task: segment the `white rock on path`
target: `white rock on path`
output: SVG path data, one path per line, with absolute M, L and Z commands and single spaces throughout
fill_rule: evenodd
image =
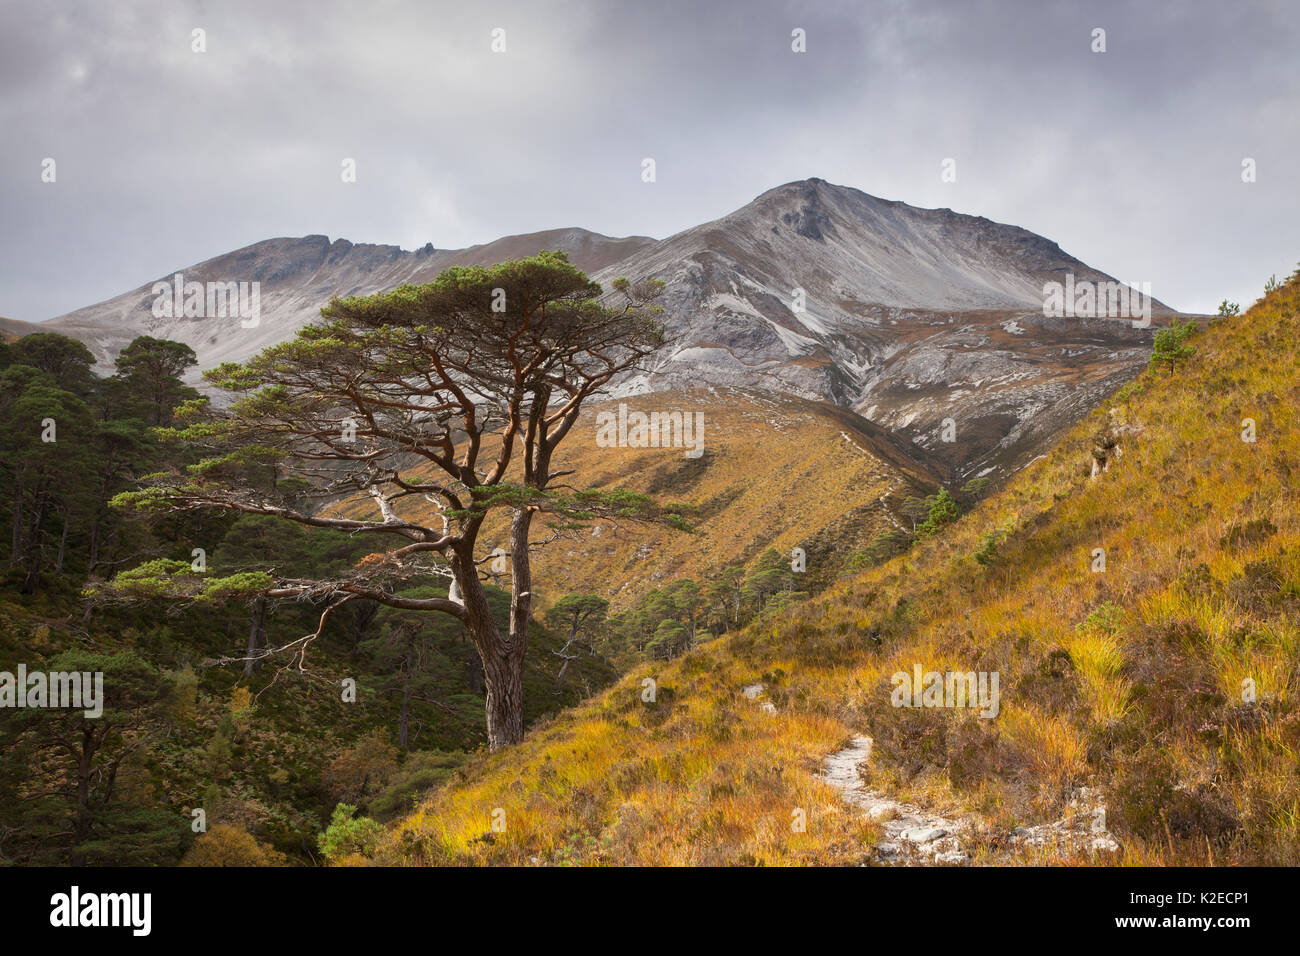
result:
M 885 862 L 944 864 L 966 863 L 970 856 L 961 848 L 960 835 L 968 829 L 966 820 L 946 818 L 892 798 L 864 786 L 858 769 L 859 765 L 869 761 L 873 742 L 869 736 L 855 737 L 849 747 L 826 758 L 822 779 L 841 790 L 843 798 L 848 804 L 862 809 L 869 818 L 881 824 L 884 838 L 875 846 L 876 854 Z
M 960 864 L 969 862 L 969 854 L 963 849 L 961 840 L 974 829 L 972 817 L 948 818 L 891 798 L 864 785 L 858 767 L 870 761 L 873 742 L 869 736 L 857 736 L 848 747 L 825 758 L 821 779 L 840 790 L 844 802 L 861 809 L 869 819 L 881 824 L 884 838 L 875 846 L 877 857 L 887 863 Z M 1083 849 L 1091 854 L 1119 852 L 1121 844 L 1106 830 L 1105 810 L 1099 791 L 1082 787 L 1067 807 L 1066 817 L 1054 822 L 1028 827 L 1019 827 L 1007 835 L 1007 844 L 1039 848 L 1054 848 L 1069 852 Z

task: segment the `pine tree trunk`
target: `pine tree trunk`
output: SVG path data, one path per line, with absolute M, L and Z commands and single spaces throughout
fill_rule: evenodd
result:
M 44 520 L 45 506 L 42 501 L 37 507 L 28 537 L 24 543 L 26 552 L 25 558 L 26 568 L 26 576 L 20 592 L 25 595 L 31 596 L 36 594 L 39 587 L 42 552 L 41 529 Z
M 484 662 L 484 669 L 487 694 L 486 706 L 489 749 L 494 751 L 521 742 L 523 737 L 522 669 L 519 661 L 514 655 L 503 654 L 498 657 Z
M 22 549 L 22 502 L 21 489 L 16 487 L 13 490 L 12 528 L 10 566 L 15 567 L 19 566 Z
M 246 657 L 243 672 L 245 677 L 252 676 L 257 665 L 255 654 L 262 644 L 261 638 L 263 631 L 265 608 L 265 603 L 263 599 L 257 598 L 252 612 Z
M 63 524 L 55 567 L 55 573 L 59 575 L 63 574 L 63 569 L 66 553 L 66 546 L 69 526 L 68 517 L 65 512 L 63 516 Z
M 493 751 L 519 743 L 523 737 L 522 662 L 522 646 L 503 638 L 490 610 L 486 594 L 473 563 L 472 552 L 456 554 L 452 562 L 461 599 L 466 612 L 466 626 L 482 661 L 486 696 L 486 717 L 489 749 Z
M 93 729 L 83 723 L 82 736 L 82 744 L 78 754 L 77 781 L 77 801 L 73 832 L 73 845 L 70 862 L 74 866 L 84 865 L 85 855 L 79 846 L 90 836 L 90 782 L 92 774 L 92 759 L 98 747 Z
M 97 567 L 100 542 L 100 528 L 102 517 L 97 509 L 92 520 L 89 536 L 89 547 L 87 576 L 93 575 Z
M 414 661 L 414 635 L 408 641 L 403 672 L 401 710 L 399 724 L 399 747 L 404 751 L 408 749 L 409 741 L 409 725 L 411 698 L 412 672 Z
M 411 695 L 409 678 L 403 681 L 402 699 L 399 723 L 399 747 L 404 751 L 409 750 L 409 726 Z

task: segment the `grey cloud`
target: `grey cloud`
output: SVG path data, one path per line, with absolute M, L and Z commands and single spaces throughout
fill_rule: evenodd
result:
M 917 205 L 947 207 L 1040 231 L 1089 264 L 1126 279 L 1151 281 L 1156 296 L 1183 310 L 1211 311 L 1223 296 L 1252 302 L 1269 272 L 1289 272 L 1300 257 L 1300 70 L 1300 9 L 1286 3 L 721 3 L 170 3 L 6 3 L 0 9 L 0 120 L 6 135 L 0 154 L 0 315 L 38 321 L 105 298 L 172 270 L 267 237 L 319 233 L 361 241 L 457 247 L 516 232 L 576 224 L 610 234 L 663 236 L 727 212 L 780 182 L 816 176 Z M 358 159 L 359 182 L 347 187 L 337 175 L 344 156 Z M 1240 162 L 1247 155 L 1259 162 L 1259 182 L 1240 183 Z M 659 164 L 656 184 L 639 181 L 640 160 L 649 155 Z M 489 30 L 507 29 L 508 53 L 490 53 Z M 40 161 L 58 160 L 58 184 L 40 183 Z M 207 29 L 208 53 L 190 53 L 192 28 Z M 807 30 L 808 53 L 790 53 L 792 28 Z M 939 162 L 957 160 L 958 182 L 940 183 Z M 1106 28 L 1108 52 L 1090 53 L 1090 32 Z

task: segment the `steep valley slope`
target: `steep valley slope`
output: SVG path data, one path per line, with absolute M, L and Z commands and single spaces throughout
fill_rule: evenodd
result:
M 817 592 L 838 578 L 852 553 L 867 546 L 877 534 L 906 525 L 900 508 L 905 498 L 931 492 L 939 485 L 935 473 L 913 455 L 908 444 L 846 410 L 832 405 L 728 386 L 633 396 L 588 407 L 556 455 L 555 469 L 575 472 L 564 480 L 575 487 L 626 488 L 665 501 L 693 505 L 692 533 L 646 524 L 602 521 L 566 534 L 537 551 L 533 567 L 540 604 L 546 607 L 567 593 L 596 593 L 620 610 L 652 588 L 681 577 L 703 582 L 728 564 L 749 562 L 765 549 L 774 548 L 788 559 L 795 547 L 806 552 L 803 588 Z M 676 412 L 700 416 L 703 427 L 699 456 L 690 457 L 687 448 L 600 447 L 597 442 L 597 416 L 617 413 L 620 403 L 630 412 Z M 483 534 L 483 553 L 507 542 L 505 518 L 491 521 Z M 373 512 L 374 503 L 363 497 L 341 509 L 354 517 Z M 397 510 L 428 520 L 419 501 Z
M 1300 400 L 1300 272 L 1240 317 L 1218 321 L 1190 340 L 1196 353 L 1172 367 L 1150 368 L 1068 431 L 1050 452 L 965 516 L 904 554 L 782 614 L 668 662 L 647 662 L 606 691 L 530 733 L 521 746 L 477 759 L 390 832 L 379 861 L 408 864 L 495 863 L 842 864 L 872 862 L 888 825 L 849 805 L 823 774 L 828 758 L 865 733 L 873 739 L 870 755 L 852 769 L 868 786 L 930 813 L 973 820 L 966 845 L 971 862 L 1300 863 L 1300 736 L 1296 668 L 1300 644 L 1300 424 L 1295 411 Z M 980 717 L 973 709 L 893 706 L 893 674 L 926 671 L 997 673 L 1002 691 L 996 717 Z M 1087 793 L 1115 840 L 1115 850 L 1015 840 L 1025 827 L 1062 818 Z

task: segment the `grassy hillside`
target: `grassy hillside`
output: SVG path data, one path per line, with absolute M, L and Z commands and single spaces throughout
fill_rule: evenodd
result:
M 898 521 L 903 498 L 934 489 L 938 480 L 911 459 L 905 444 L 855 414 L 830 405 L 732 387 L 641 395 L 623 400 L 631 410 L 699 412 L 704 416 L 703 454 L 689 459 L 682 448 L 606 448 L 597 446 L 597 414 L 617 411 L 618 400 L 588 407 L 556 455 L 556 470 L 572 470 L 575 487 L 626 488 L 666 501 L 695 505 L 694 534 L 649 525 L 599 523 L 547 545 L 534 560 L 533 570 L 541 603 L 547 606 L 568 592 L 598 593 L 619 610 L 652 588 L 683 576 L 706 582 L 710 574 L 733 562 L 746 563 L 770 546 L 786 556 L 797 546 L 807 553 L 807 570 L 800 586 L 815 592 L 838 578 L 851 554 Z M 499 518 L 482 536 L 488 550 L 506 543 L 506 522 Z M 370 514 L 375 506 L 367 498 L 346 509 L 352 515 Z
M 880 826 L 845 808 L 837 792 L 815 777 L 826 756 L 863 731 L 876 739 L 867 773 L 871 786 L 936 810 L 976 813 L 992 836 L 1018 824 L 1056 819 L 1080 786 L 1099 787 L 1124 863 L 1300 863 L 1300 716 L 1296 711 L 1300 594 L 1300 435 L 1295 411 L 1300 395 L 1300 283 L 1294 278 L 1242 316 L 1218 322 L 1190 340 L 1196 353 L 1171 369 L 1145 371 L 980 507 L 911 551 L 781 615 L 666 664 L 645 664 L 606 691 L 531 733 L 521 746 L 476 760 L 389 833 L 377 859 L 397 863 L 852 863 L 867 860 Z M 965 710 L 892 708 L 890 675 L 919 663 L 928 670 L 997 671 L 1002 681 L 1001 713 L 990 721 Z M 1032 858 L 990 836 L 975 850 L 977 860 Z M 865 503 L 866 495 L 812 491 L 843 509 Z M 766 687 L 758 702 L 740 692 L 755 681 Z M 1246 418 L 1255 421 L 1256 441 L 1241 440 Z M 653 703 L 643 700 L 645 679 L 657 682 Z M 1094 570 L 1098 548 L 1105 550 L 1105 571 Z M 800 812 L 807 821 L 802 833 L 790 826 Z

